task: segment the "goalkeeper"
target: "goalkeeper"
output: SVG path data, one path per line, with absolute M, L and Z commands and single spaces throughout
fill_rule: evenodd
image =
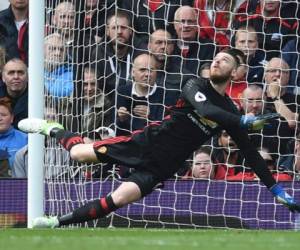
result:
M 70 152 L 71 158 L 80 162 L 92 162 L 115 163 L 125 165 L 137 170 L 114 191 L 108 196 L 90 202 L 68 214 L 57 217 L 38 217 L 33 222 L 33 227 L 56 227 L 83 222 L 103 217 L 117 209 L 140 199 L 153 191 L 154 187 L 159 183 L 173 176 L 192 152 L 217 133 L 224 128 L 237 144 L 244 156 L 249 166 L 251 166 L 257 175 L 279 202 L 285 205 L 292 211 L 300 211 L 300 206 L 280 185 L 276 184 L 263 159 L 248 139 L 247 130 L 260 130 L 268 119 L 276 118 L 278 114 L 272 114 L 268 117 L 260 116 L 241 116 L 228 96 L 225 95 L 225 90 L 234 75 L 239 64 L 235 49 L 228 49 L 217 54 L 213 60 L 210 70 L 211 81 L 193 78 L 188 80 L 182 90 L 182 94 L 175 107 L 171 108 L 171 114 L 163 122 L 151 124 L 142 130 L 134 132 L 130 137 L 123 136 L 99 141 L 86 145 L 80 135 L 64 130 L 62 125 L 44 120 L 32 118 L 25 119 L 19 122 L 19 128 L 25 132 L 38 133 L 56 138 L 64 148 Z

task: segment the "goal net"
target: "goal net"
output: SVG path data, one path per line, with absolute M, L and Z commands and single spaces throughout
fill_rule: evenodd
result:
M 190 17 L 174 16 L 176 9 L 183 5 L 194 5 L 194 1 L 177 0 L 161 1 L 142 1 L 92 0 L 67 2 L 52 0 L 47 0 L 46 5 L 46 32 L 45 45 L 50 49 L 46 50 L 45 103 L 45 117 L 63 123 L 68 130 L 79 133 L 91 141 L 117 134 L 129 134 L 134 130 L 162 118 L 168 111 L 168 106 L 174 104 L 186 77 L 199 75 L 205 62 L 209 63 L 216 52 L 226 46 L 237 46 L 231 41 L 237 27 L 232 24 L 236 8 L 230 7 L 223 12 L 224 6 L 216 5 L 212 8 L 202 5 L 207 1 L 199 1 L 196 10 L 202 19 L 215 17 L 219 10 L 228 22 L 228 27 L 215 27 L 208 22 L 208 35 L 200 40 L 196 38 L 194 43 L 185 43 L 176 37 L 176 30 L 183 36 L 193 31 L 189 29 L 178 31 L 173 26 L 199 28 L 199 20 L 195 21 Z M 92 227 L 100 226 L 133 227 L 192 228 L 200 227 L 288 229 L 295 228 L 297 218 L 281 205 L 275 202 L 272 196 L 262 183 L 251 173 L 240 156 L 230 141 L 225 147 L 220 141 L 221 136 L 227 136 L 220 133 L 219 137 L 207 143 L 210 160 L 216 158 L 219 162 L 210 162 L 215 175 L 197 178 L 194 173 L 187 174 L 189 168 L 197 162 L 196 153 L 191 157 L 177 174 L 157 188 L 152 194 L 141 200 L 116 211 L 106 218 L 80 225 Z M 71 160 L 69 154 L 52 139 L 47 139 L 45 151 L 45 213 L 49 215 L 60 215 L 65 214 L 93 199 L 97 199 L 111 193 L 132 170 L 125 166 L 102 164 L 79 164 Z M 154 30 L 169 30 L 154 41 L 167 44 L 164 50 L 156 54 L 156 58 L 161 58 L 162 65 L 155 66 L 157 91 L 163 93 L 157 100 L 148 94 L 143 98 L 128 92 L 123 87 L 132 80 L 133 62 L 138 55 L 149 50 L 150 36 Z M 269 49 L 273 52 L 281 52 L 287 42 L 298 38 L 297 33 L 281 32 L 267 34 L 261 29 L 259 51 L 268 52 L 265 43 L 282 37 L 277 47 Z M 284 174 L 288 175 L 288 181 L 282 183 L 288 192 L 300 200 L 300 185 L 294 163 L 284 170 Z M 278 142 L 273 151 L 266 153 L 269 160 L 275 164 L 275 170 L 282 156 Z M 274 134 L 265 135 L 269 138 L 286 139 L 284 143 L 295 137 L 295 131 L 284 138 L 278 126 Z M 248 35 L 254 31 L 246 28 L 251 24 L 249 17 L 256 14 L 245 11 L 243 16 L 246 20 L 244 29 Z M 121 122 L 118 110 L 123 105 L 127 105 L 128 116 L 126 122 Z M 148 106 L 148 113 L 146 119 L 136 110 L 136 106 Z M 299 60 L 290 66 L 297 82 Z M 297 18 L 296 14 L 288 20 L 281 18 L 280 26 L 284 31 L 286 22 Z M 262 68 L 262 64 L 249 65 L 258 73 Z M 285 53 L 298 57 L 299 53 L 296 49 Z M 228 176 L 237 173 L 239 168 L 239 178 L 224 179 Z M 287 159 L 294 156 L 294 150 L 286 152 Z M 228 39 L 229 44 L 223 44 L 222 36 Z M 297 5 L 295 1 L 280 1 L 286 3 Z M 240 4 L 244 1 L 222 1 Z M 197 49 L 187 54 L 193 45 Z M 173 52 L 167 51 L 168 46 L 173 47 Z M 157 112 L 161 115 L 152 116 L 151 112 Z M 176 62 L 169 67 L 168 60 Z M 233 98 L 242 98 L 240 92 Z M 258 146 L 266 146 L 260 140 Z M 267 105 L 267 100 L 262 100 L 263 105 Z M 297 106 L 296 97 L 292 105 Z M 263 136 L 262 132 L 258 132 L 256 136 Z M 253 5 L 256 1 L 246 1 Z M 202 160 L 198 164 L 208 164 Z M 176 48 L 180 48 L 180 52 L 176 52 Z M 60 51 L 54 56 L 55 50 Z

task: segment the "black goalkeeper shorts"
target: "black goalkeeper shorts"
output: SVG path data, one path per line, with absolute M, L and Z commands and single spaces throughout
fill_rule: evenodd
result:
M 141 170 L 137 170 L 133 172 L 132 172 L 129 177 L 124 180 L 127 182 L 132 182 L 136 184 L 139 188 L 143 197 L 149 194 L 156 188 L 162 185 L 162 183 L 154 174 L 147 171 Z
M 125 136 L 121 136 L 99 141 L 94 143 L 94 150 L 100 162 L 105 163 L 115 164 L 122 165 L 136 169 L 125 181 L 135 182 L 139 187 L 143 196 L 144 196 L 152 192 L 155 187 L 156 186 L 168 177 L 162 172 L 162 168 L 157 161 L 154 159 L 153 154 L 152 145 L 144 139 L 144 134 L 142 133 L 137 134 L 130 137 Z

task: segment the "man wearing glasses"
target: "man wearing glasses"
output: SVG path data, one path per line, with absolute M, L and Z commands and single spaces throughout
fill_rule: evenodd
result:
M 299 118 L 299 109 L 300 101 L 299 96 L 295 96 L 294 94 L 288 93 L 288 86 L 290 71 L 288 64 L 281 58 L 273 57 L 267 64 L 265 70 L 265 83 L 267 98 L 267 108 L 271 110 L 271 112 L 276 112 L 286 119 L 291 129 L 297 129 L 297 125 Z

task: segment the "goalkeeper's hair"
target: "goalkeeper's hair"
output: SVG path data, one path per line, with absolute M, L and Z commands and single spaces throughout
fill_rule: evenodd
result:
M 226 53 L 232 56 L 234 59 L 236 63 L 236 67 L 239 67 L 241 63 L 242 64 L 246 62 L 245 55 L 241 50 L 233 48 L 227 48 L 229 49 L 225 49 L 220 52 Z

